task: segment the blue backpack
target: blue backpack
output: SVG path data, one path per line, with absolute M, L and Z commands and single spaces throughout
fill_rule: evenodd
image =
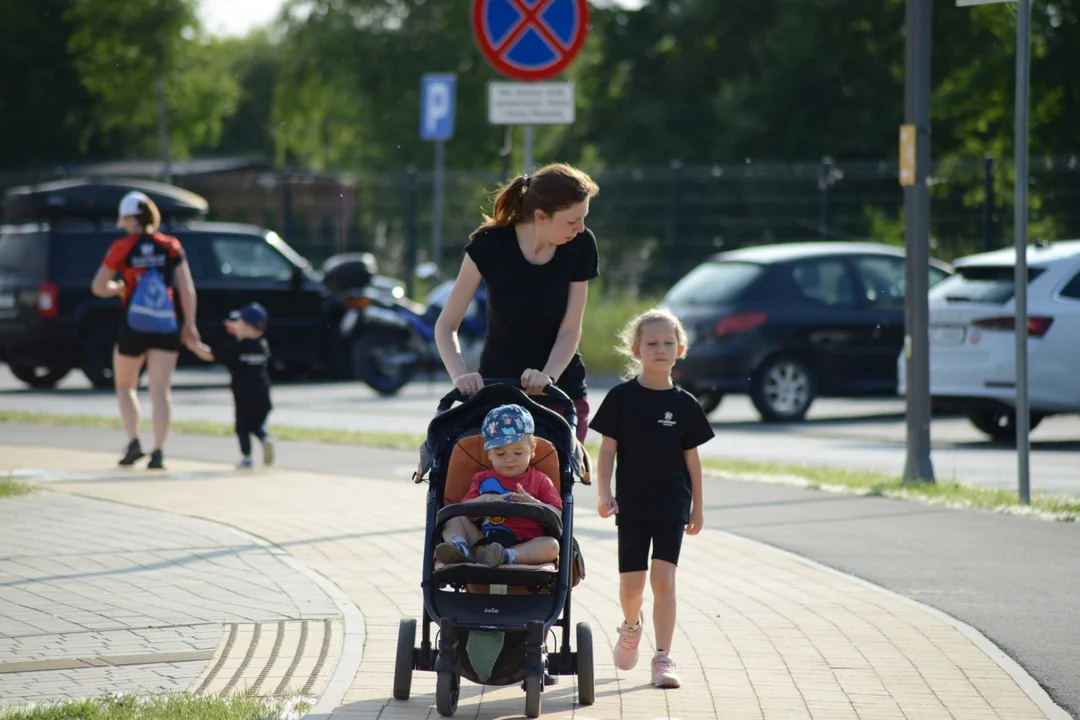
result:
M 134 330 L 145 333 L 166 334 L 176 332 L 178 327 L 174 305 L 162 274 L 157 268 L 150 268 L 141 277 L 129 301 L 127 317 L 128 325 Z

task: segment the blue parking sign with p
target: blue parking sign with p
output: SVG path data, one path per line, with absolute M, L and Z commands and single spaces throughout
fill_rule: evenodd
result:
M 450 74 L 427 74 L 422 77 L 421 138 L 425 140 L 448 140 L 453 136 L 456 75 Z

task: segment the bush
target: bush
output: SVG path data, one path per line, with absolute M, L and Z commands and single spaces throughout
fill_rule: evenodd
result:
M 656 305 L 660 301 L 655 298 L 638 298 L 606 297 L 601 288 L 594 288 L 591 283 L 589 297 L 584 319 L 580 350 L 589 375 L 594 377 L 619 375 L 625 368 L 625 360 L 617 351 L 618 334 L 629 320 L 636 315 Z

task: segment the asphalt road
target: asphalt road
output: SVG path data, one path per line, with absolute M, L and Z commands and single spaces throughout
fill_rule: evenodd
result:
M 1080 718 L 1080 526 L 972 511 L 958 511 L 878 498 L 856 498 L 780 486 L 709 479 L 705 486 L 706 524 L 799 554 L 930 605 L 974 626 L 1023 666 L 1072 716 Z M 407 483 L 417 461 L 414 453 L 342 446 L 281 442 L 278 450 L 280 467 L 355 476 L 359 467 L 364 477 L 397 478 Z M 82 428 L 0 425 L 0 443 L 22 443 L 96 450 L 121 447 L 123 440 L 116 432 Z M 235 442 L 229 438 L 174 435 L 167 446 L 170 456 L 221 461 L 236 459 Z M 581 512 L 595 506 L 595 491 L 580 485 L 575 491 Z M 424 486 L 416 487 L 416 503 L 424 503 Z M 357 480 L 358 502 L 362 500 L 362 480 Z M 587 554 L 587 538 L 581 538 Z
M 702 451 L 709 455 L 788 464 L 815 464 L 900 474 L 904 466 L 906 429 L 902 399 L 847 400 L 821 399 L 814 404 L 806 422 L 782 425 L 761 424 L 747 397 L 728 397 L 711 417 L 719 437 Z M 393 398 L 381 398 L 361 383 L 325 383 L 280 385 L 274 388 L 274 410 L 270 422 L 285 425 L 424 434 L 439 398 L 451 388 L 446 380 L 419 380 Z M 963 418 L 937 418 L 932 422 L 933 462 L 937 478 L 1010 489 L 1016 488 L 1017 469 L 1015 448 L 993 445 Z M 1060 416 L 1047 419 L 1032 434 L 1031 476 L 1032 488 L 1080 495 L 1080 416 Z M 115 417 L 115 404 L 112 393 L 93 391 L 80 373 L 74 371 L 55 391 L 29 391 L 0 364 L 0 409 L 18 409 L 37 412 L 88 414 Z M 232 408 L 225 370 L 212 369 L 179 371 L 174 404 L 177 419 L 231 422 Z M 594 381 L 589 399 L 596 408 L 610 382 Z

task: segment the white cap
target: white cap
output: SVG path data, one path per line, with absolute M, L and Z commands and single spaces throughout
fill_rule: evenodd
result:
M 142 192 L 133 191 L 126 194 L 122 199 L 119 205 L 118 216 L 122 218 L 126 216 L 138 215 L 140 212 L 139 202 L 151 203 L 150 198 Z

